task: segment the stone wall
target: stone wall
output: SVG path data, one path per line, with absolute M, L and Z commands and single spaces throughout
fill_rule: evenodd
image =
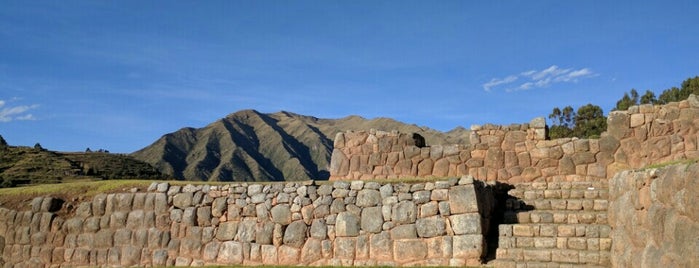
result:
M 330 169 L 331 180 L 352 179 L 360 180 L 408 177 L 440 177 L 470 175 L 482 180 L 512 183 L 539 181 L 585 181 L 606 180 L 620 171 L 673 160 L 699 157 L 697 146 L 699 142 L 699 97 L 692 95 L 687 100 L 661 106 L 645 105 L 630 107 L 628 111 L 614 111 L 608 117 L 608 130 L 598 139 L 583 139 L 571 138 L 547 140 L 545 120 L 539 117 L 528 124 L 504 126 L 488 125 L 472 127 L 471 144 L 434 145 L 426 147 L 417 146 L 412 140 L 413 134 L 377 131 L 352 131 L 336 134 Z
M 154 183 L 147 192 L 102 194 L 69 210 L 56 198 L 40 197 L 33 200 L 30 211 L 16 211 L 0 207 L 0 266 L 9 267 L 142 266 L 249 265 L 267 264 L 308 265 L 451 265 L 478 264 L 486 252 L 484 235 L 488 232 L 490 213 L 493 207 L 492 187 L 468 177 L 460 179 L 414 183 L 383 183 L 359 181 L 318 184 L 311 182 L 304 183 L 234 184 L 219 186 L 171 186 L 167 183 Z
M 622 172 L 613 177 L 609 182 L 610 201 L 609 206 L 609 221 L 612 228 L 611 236 L 614 242 L 612 247 L 611 262 L 614 267 L 699 267 L 699 207 L 694 203 L 698 200 L 699 186 L 699 164 L 680 164 L 664 168 Z

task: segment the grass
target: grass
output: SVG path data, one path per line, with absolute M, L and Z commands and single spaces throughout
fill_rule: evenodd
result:
M 677 160 L 660 163 L 652 164 L 645 167 L 640 170 L 655 169 L 662 168 L 667 166 L 683 164 L 688 165 L 692 164 L 699 163 L 699 159 L 684 159 L 680 160 Z

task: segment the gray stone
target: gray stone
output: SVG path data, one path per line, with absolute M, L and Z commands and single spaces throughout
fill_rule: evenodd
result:
M 272 244 L 273 240 L 273 233 L 275 224 L 271 222 L 267 221 L 257 223 L 256 236 L 255 242 L 259 244 Z
M 153 251 L 152 256 L 152 265 L 156 267 L 162 267 L 166 266 L 167 262 L 168 254 L 167 250 L 162 249 L 164 250 L 157 250 Z
M 343 259 L 352 260 L 355 258 L 356 238 L 352 237 L 337 237 L 334 241 L 334 257 L 339 259 Z
M 424 191 L 418 191 L 413 193 L 412 200 L 413 200 L 415 204 L 423 204 L 429 201 L 430 201 L 431 193 L 430 191 L 426 191 L 422 190 Z
M 291 222 L 292 218 L 292 214 L 289 205 L 285 204 L 281 204 L 273 207 L 270 211 L 273 223 L 278 223 L 283 225 L 287 225 Z
M 441 201 L 443 202 L 439 202 L 439 211 L 440 215 L 446 216 L 451 215 L 450 204 L 448 201 Z
M 216 260 L 217 259 L 219 250 L 220 250 L 221 242 L 215 241 L 214 241 L 207 243 L 204 247 L 202 253 L 202 257 L 204 261 L 211 262 Z
M 317 194 L 322 196 L 325 195 L 329 195 L 332 193 L 333 189 L 332 185 L 328 184 L 323 184 L 318 187 Z
M 417 233 L 416 229 L 415 224 L 406 224 L 404 225 L 395 226 L 390 232 L 392 240 L 403 239 L 408 239 L 417 238 Z
M 189 192 L 185 193 L 180 193 L 176 194 L 173 198 L 173 205 L 177 208 L 184 209 L 189 207 L 192 205 L 193 193 Z
M 293 222 L 289 224 L 284 232 L 283 239 L 283 244 L 291 246 L 298 248 L 302 247 L 306 239 L 307 226 L 302 220 L 298 220 Z
M 330 207 L 330 213 L 332 214 L 336 214 L 345 211 L 345 203 L 343 198 L 337 198 L 335 199 L 334 199 Z
M 366 208 L 362 210 L 361 215 L 361 229 L 368 232 L 373 233 L 377 233 L 381 232 L 384 221 L 383 222 L 382 207 L 369 207 L 371 208 Z
M 156 190 L 158 192 L 163 193 L 167 192 L 170 186 L 169 183 L 165 182 L 158 184 Z
M 382 186 L 377 182 L 365 182 L 364 185 L 364 189 L 373 189 L 375 190 L 380 188 Z
M 302 263 L 309 264 L 321 259 L 322 257 L 322 245 L 321 240 L 315 239 L 310 237 L 305 243 L 301 251 L 300 262 Z
M 134 195 L 131 193 L 117 193 L 114 198 L 115 206 L 115 208 L 119 211 L 130 211 L 132 208 L 132 204 Z
M 530 121 L 529 126 L 533 128 L 545 128 L 546 126 L 546 121 L 544 117 L 536 117 Z
M 376 190 L 368 189 L 359 190 L 356 201 L 356 205 L 359 207 L 372 207 L 377 205 L 381 203 L 382 200 L 380 192 Z
M 238 242 L 230 241 L 225 242 L 221 243 L 220 247 L 216 261 L 217 263 L 230 264 L 242 264 L 243 260 L 243 250 L 242 243 Z
M 317 239 L 322 240 L 326 238 L 327 236 L 327 227 L 324 219 L 314 219 L 311 225 L 310 232 L 310 236 Z
M 481 257 L 484 252 L 484 243 L 482 235 L 457 235 L 453 237 L 453 257 L 458 258 L 473 259 L 477 259 Z
M 404 262 L 409 262 L 418 261 L 426 259 L 428 251 L 426 243 L 420 239 L 409 239 L 403 240 L 395 241 L 394 246 L 394 255 L 395 259 Z
M 211 211 L 212 213 L 211 207 L 207 206 L 203 206 L 205 207 L 201 207 L 197 208 L 197 222 L 198 226 L 210 226 L 211 224 Z
M 451 214 L 458 214 L 465 213 L 478 212 L 477 196 L 473 185 L 461 185 L 452 187 L 449 191 L 449 196 L 450 210 Z
M 408 201 L 401 201 L 393 206 L 392 211 L 391 217 L 392 221 L 397 224 L 414 223 L 416 219 L 417 215 L 417 209 L 416 205 L 412 202 Z
M 369 245 L 370 251 L 370 259 L 378 261 L 393 261 L 393 252 L 392 248 L 393 246 L 393 242 L 388 232 L 382 232 L 378 234 L 371 235 L 369 240 L 370 246 Z
M 350 184 L 350 189 L 353 190 L 359 190 L 363 189 L 364 183 L 364 181 L 357 180 L 355 181 L 351 181 Z
M 266 194 L 262 193 L 258 193 L 251 196 L 251 201 L 253 204 L 257 204 L 262 203 L 266 201 Z
M 449 217 L 450 222 L 453 230 L 456 235 L 469 234 L 482 234 L 481 221 L 481 216 L 477 213 L 469 213 L 463 214 L 453 215 Z
M 197 222 L 197 217 L 196 210 L 198 210 L 194 207 L 189 207 L 185 209 L 182 218 L 182 223 L 188 226 L 194 226 Z
M 225 197 L 221 197 L 214 199 L 214 200 L 212 204 L 212 213 L 211 211 L 212 216 L 217 217 L 221 217 L 223 214 L 227 209 L 228 203 L 228 199 Z
M 340 212 L 337 217 L 335 224 L 335 229 L 336 235 L 341 237 L 350 236 L 358 236 L 360 229 L 359 220 L 355 214 L 348 212 Z
M 419 217 L 423 218 L 437 215 L 439 211 L 438 202 L 434 201 L 432 201 L 419 206 L 420 214 L 419 212 Z
M 342 181 L 335 181 L 333 184 L 333 188 L 340 189 L 349 189 L 350 184 L 348 182 Z
M 445 234 L 446 226 L 444 219 L 439 217 L 432 217 L 426 218 L 417 219 L 415 225 L 417 232 L 418 237 L 428 238 L 433 237 L 440 236 Z
M 252 242 L 255 238 L 256 226 L 256 222 L 253 218 L 249 220 L 245 220 L 239 223 L 238 228 L 237 238 L 236 240 L 243 242 Z
M 390 196 L 392 196 L 393 192 L 393 188 L 391 184 L 386 184 L 382 186 L 379 189 L 381 196 L 382 199 L 384 199 Z

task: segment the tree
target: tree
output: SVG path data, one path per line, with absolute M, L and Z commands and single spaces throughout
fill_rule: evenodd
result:
M 629 107 L 638 104 L 638 97 L 639 97 L 638 93 L 635 89 L 631 89 L 629 93 L 624 93 L 624 96 L 618 102 L 617 100 L 616 107 L 612 110 L 619 110 L 621 111 L 628 110 Z
M 606 130 L 607 126 L 607 120 L 604 114 L 602 108 L 596 105 L 588 104 L 578 108 L 578 110 L 575 116 L 575 126 L 573 129 L 573 135 L 577 137 L 584 138 L 592 138 L 599 137 L 600 134 Z
M 688 98 L 690 94 L 699 95 L 699 76 L 695 76 L 694 78 L 689 78 L 682 82 L 681 88 L 674 87 L 667 89 L 662 92 L 658 98 L 658 103 L 662 104 L 666 104 L 672 102 L 676 102 L 684 100 Z
M 559 138 L 570 137 L 572 136 L 572 129 L 574 125 L 575 111 L 571 106 L 567 106 L 562 109 L 555 107 L 552 112 L 548 117 L 553 121 L 552 125 L 549 129 L 549 137 L 553 139 Z
M 659 101 L 656 98 L 655 93 L 650 90 L 646 90 L 646 91 L 643 96 L 642 94 L 640 101 L 640 104 L 655 104 Z

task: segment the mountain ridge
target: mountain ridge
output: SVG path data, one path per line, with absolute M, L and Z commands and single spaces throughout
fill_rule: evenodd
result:
M 414 132 L 424 136 L 428 144 L 461 143 L 468 143 L 468 130 L 459 127 L 447 133 L 383 117 L 368 119 L 356 115 L 352 115 L 337 119 L 326 119 L 284 111 L 272 113 L 264 113 L 251 109 L 246 109 L 229 114 L 201 128 L 186 127 L 164 135 L 150 145 L 131 154 L 134 158 L 153 165 L 161 172 L 182 180 L 217 181 L 266 181 L 324 179 L 329 178 L 328 167 L 333 147 L 333 139 L 337 133 L 352 130 L 367 130 L 374 129 L 387 131 Z

